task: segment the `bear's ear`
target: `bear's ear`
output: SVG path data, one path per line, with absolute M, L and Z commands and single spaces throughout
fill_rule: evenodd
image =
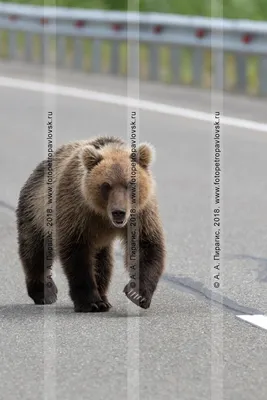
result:
M 154 160 L 155 156 L 155 151 L 154 147 L 150 144 L 146 143 L 141 143 L 138 148 L 137 151 L 137 160 L 140 165 L 144 168 L 146 169 L 151 165 Z
M 90 170 L 96 165 L 103 159 L 103 157 L 93 146 L 87 145 L 83 150 L 81 156 L 82 161 L 85 167 L 89 170 Z

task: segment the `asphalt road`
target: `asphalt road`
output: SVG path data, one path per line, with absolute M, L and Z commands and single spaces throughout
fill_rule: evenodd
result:
M 128 279 L 123 267 L 120 249 L 116 249 L 116 268 L 109 296 L 113 307 L 108 314 L 75 314 L 68 294 L 67 283 L 59 265 L 55 266 L 59 297 L 56 306 L 34 306 L 26 293 L 22 269 L 18 259 L 14 211 L 21 186 L 37 163 L 46 156 L 46 124 L 48 111 L 54 112 L 54 145 L 58 146 L 67 141 L 87 138 L 104 133 L 126 137 L 129 130 L 126 107 L 115 104 L 6 87 L 0 85 L 1 134 L 0 157 L 0 283 L 0 316 L 1 322 L 0 345 L 0 399 L 51 400 L 85 399 L 102 400 L 176 399 L 183 400 L 265 400 L 267 392 L 267 331 L 251 325 L 236 318 L 236 314 L 267 313 L 267 237 L 266 206 L 267 202 L 266 159 L 267 133 L 225 125 L 222 129 L 221 246 L 220 287 L 215 293 L 223 295 L 224 305 L 209 300 L 208 290 L 213 288 L 214 262 L 213 193 L 214 126 L 209 122 L 144 110 L 138 112 L 139 128 L 139 140 L 152 142 L 157 150 L 157 158 L 153 168 L 157 181 L 159 202 L 167 240 L 167 270 L 160 283 L 149 310 L 141 310 L 129 303 L 122 291 Z M 225 95 L 223 100 L 219 94 L 211 98 L 210 93 L 191 89 L 166 87 L 142 82 L 140 86 L 141 99 L 204 112 L 218 111 L 230 117 L 244 118 L 257 122 L 267 123 L 266 102 Z M 126 82 L 114 78 L 86 77 L 58 71 L 56 76 L 50 75 L 50 80 L 62 85 L 126 96 L 127 90 Z M 0 64 L 0 75 L 27 80 L 43 81 L 43 75 L 35 69 L 16 65 Z M 134 85 L 131 93 L 137 93 Z

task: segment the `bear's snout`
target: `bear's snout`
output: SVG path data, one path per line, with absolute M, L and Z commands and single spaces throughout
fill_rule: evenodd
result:
M 111 212 L 112 217 L 112 221 L 114 225 L 119 226 L 123 226 L 125 222 L 126 216 L 126 211 L 122 209 L 116 209 Z

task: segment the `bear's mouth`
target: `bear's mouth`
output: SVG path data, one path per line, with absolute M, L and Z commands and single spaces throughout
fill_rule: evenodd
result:
M 116 220 L 112 219 L 112 222 L 115 227 L 122 227 L 124 226 L 126 222 L 125 219 L 121 220 Z

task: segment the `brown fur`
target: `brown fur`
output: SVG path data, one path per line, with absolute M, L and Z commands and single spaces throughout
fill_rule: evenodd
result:
M 109 309 L 110 305 L 107 299 L 107 293 L 113 266 L 112 242 L 118 237 L 123 241 L 125 248 L 125 264 L 130 272 L 131 280 L 124 290 L 127 297 L 143 308 L 148 308 L 160 277 L 164 268 L 165 253 L 164 238 L 156 199 L 154 181 L 149 169 L 152 159 L 151 147 L 143 143 L 139 146 L 136 159 L 137 195 L 135 223 L 137 227 L 139 250 L 139 269 L 135 264 L 134 275 L 129 253 L 130 219 L 133 204 L 132 200 L 131 169 L 132 163 L 130 149 L 121 139 L 110 137 L 102 137 L 90 140 L 74 142 L 60 147 L 53 156 L 53 203 L 48 205 L 48 188 L 47 181 L 48 162 L 44 161 L 37 166 L 21 190 L 17 210 L 19 253 L 25 273 L 28 293 L 36 304 L 47 304 L 55 302 L 57 297 L 57 288 L 51 277 L 51 268 L 55 257 L 59 257 L 69 283 L 70 293 L 76 311 L 104 311 Z M 47 222 L 47 209 L 53 209 L 52 222 Z

